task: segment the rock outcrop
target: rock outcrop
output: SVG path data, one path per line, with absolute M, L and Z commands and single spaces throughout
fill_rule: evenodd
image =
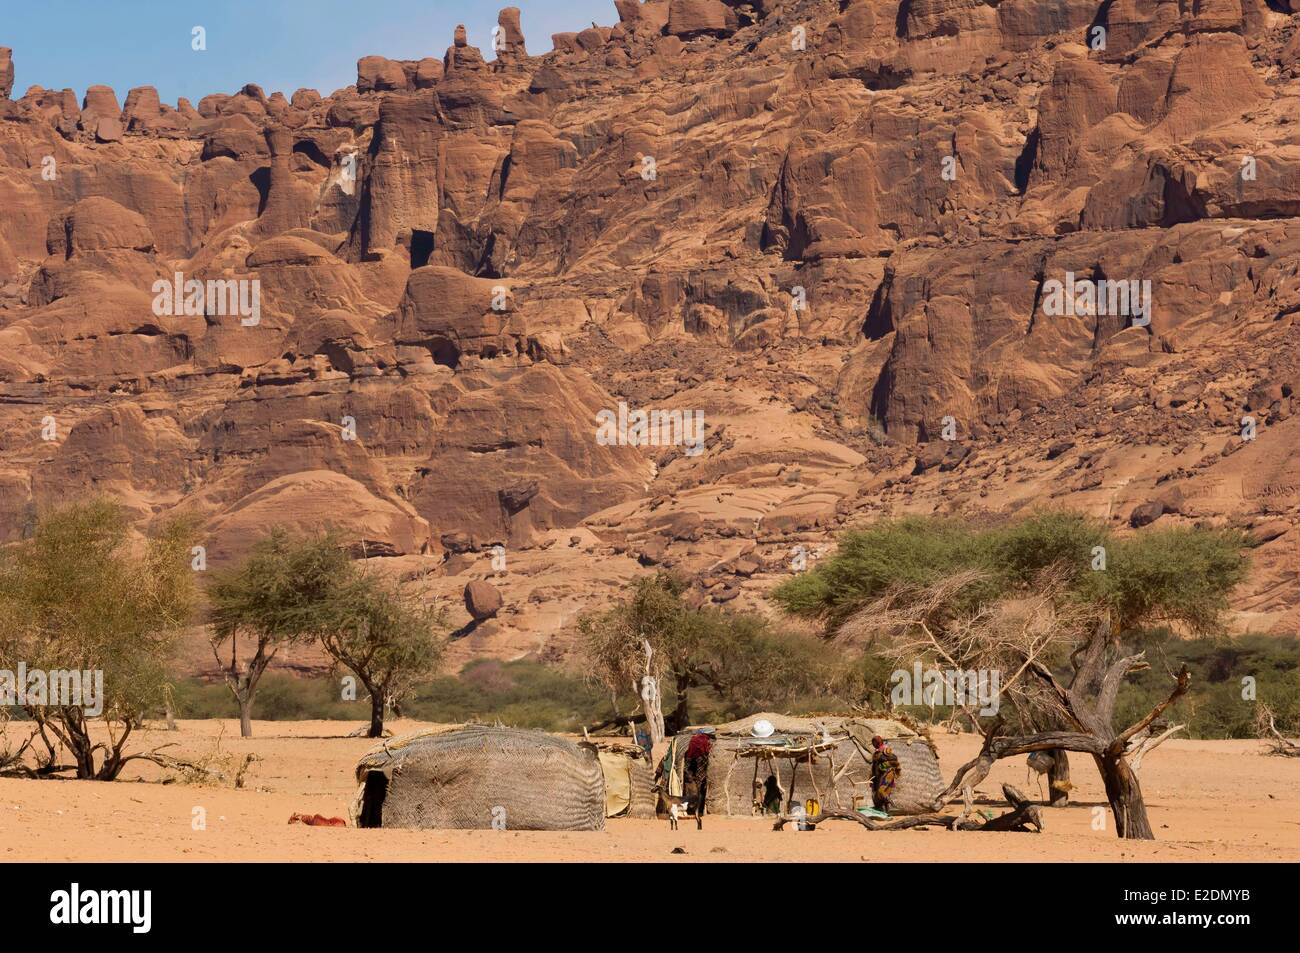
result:
M 12 92 L 15 75 L 11 49 L 4 47 L 0 47 L 0 100 L 9 99 Z
M 463 29 L 419 59 L 361 58 L 354 86 L 329 94 L 244 88 L 170 106 L 152 89 L 31 90 L 12 101 L 12 55 L 0 47 L 0 542 L 20 538 L 36 512 L 82 494 L 110 492 L 144 525 L 179 511 L 202 519 L 212 565 L 234 561 L 271 525 L 339 529 L 356 552 L 467 607 L 472 623 L 452 654 L 568 658 L 575 617 L 651 566 L 685 572 L 699 601 L 763 609 L 765 592 L 827 547 L 842 527 L 888 514 L 933 511 L 981 516 L 1041 505 L 1073 506 L 1135 532 L 1193 522 L 1240 526 L 1257 541 L 1253 574 L 1233 606 L 1253 629 L 1292 633 L 1300 626 L 1300 533 L 1300 340 L 1300 17 L 1277 1 L 845 0 L 839 3 L 615 0 L 612 26 L 573 24 L 545 55 L 528 52 L 516 7 L 503 9 L 481 52 Z

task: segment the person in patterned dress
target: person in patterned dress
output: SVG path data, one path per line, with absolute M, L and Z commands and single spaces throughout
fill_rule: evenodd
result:
M 873 753 L 871 763 L 872 792 L 874 805 L 877 810 L 888 811 L 889 801 L 901 772 L 901 766 L 897 756 L 881 736 L 877 735 L 872 738 Z

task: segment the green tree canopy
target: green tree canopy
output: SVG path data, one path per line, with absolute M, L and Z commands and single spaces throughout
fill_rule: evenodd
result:
M 294 642 L 317 638 L 346 624 L 349 618 L 342 597 L 355 582 L 350 556 L 334 535 L 297 538 L 276 527 L 267 536 L 255 543 L 247 557 L 238 566 L 216 573 L 207 591 L 212 650 L 240 707 L 242 736 L 251 737 L 252 710 L 259 680 L 281 647 Z M 239 654 L 241 642 L 252 647 L 248 658 L 241 661 Z
M 851 677 L 851 667 L 838 651 L 817 639 L 781 629 L 759 615 L 691 605 L 686 596 L 687 584 L 681 577 L 663 572 L 634 580 L 627 595 L 605 612 L 582 617 L 577 625 L 589 670 L 616 695 L 641 692 L 643 678 L 663 679 L 675 696 L 676 706 L 666 723 L 669 731 L 679 730 L 689 722 L 689 695 L 693 689 L 709 689 L 724 706 L 748 707 L 777 705 L 799 696 L 816 695 L 825 698 Z
M 1100 522 L 1069 512 L 1039 512 L 1001 523 L 983 525 L 934 517 L 910 517 L 883 521 L 865 529 L 847 532 L 840 538 L 836 552 L 812 570 L 786 582 L 772 594 L 785 611 L 824 623 L 832 633 L 854 614 L 892 591 L 910 589 L 919 591 L 963 572 L 971 579 L 942 610 L 947 619 L 963 617 L 982 605 L 1032 589 L 1049 570 L 1065 597 L 1091 604 L 1106 612 L 1117 634 L 1159 624 L 1181 626 L 1200 634 L 1220 626 L 1230 591 L 1244 578 L 1248 565 L 1243 534 L 1235 531 L 1194 528 L 1151 529 L 1121 538 Z
M 162 706 L 168 682 L 164 666 L 180 629 L 190 623 L 198 595 L 189 562 L 196 528 L 186 520 L 171 520 L 143 539 L 133 535 L 126 512 L 109 500 L 93 500 L 50 511 L 39 520 L 30 538 L 0 552 L 0 668 L 14 672 L 21 662 L 30 670 L 102 673 L 102 697 L 95 701 L 101 712 L 88 716 L 86 705 L 30 704 L 26 710 L 40 730 L 42 773 L 63 771 L 60 757 L 69 752 L 79 779 L 114 780 L 127 762 L 142 755 L 125 755 L 126 742 L 148 712 Z M 92 739 L 90 725 L 100 719 L 108 726 L 108 741 Z
M 442 607 L 422 602 L 419 597 L 404 592 L 398 583 L 385 581 L 376 574 L 357 571 L 346 588 L 339 595 L 339 617 L 321 632 L 321 644 L 335 662 L 353 672 L 368 692 L 372 707 L 369 737 L 382 737 L 385 713 L 418 683 L 437 674 L 445 649 L 445 612 Z
M 247 557 L 236 567 L 217 574 L 208 591 L 212 646 L 240 708 L 242 734 L 250 736 L 252 710 L 260 678 L 282 646 L 305 640 L 318 640 L 336 663 L 351 670 L 369 693 L 372 706 L 370 735 L 382 735 L 384 714 L 417 681 L 435 674 L 445 645 L 438 631 L 444 627 L 441 611 L 355 563 L 336 534 L 298 538 L 277 527 L 255 544 Z M 241 638 L 253 648 L 251 656 L 241 663 L 238 653 Z

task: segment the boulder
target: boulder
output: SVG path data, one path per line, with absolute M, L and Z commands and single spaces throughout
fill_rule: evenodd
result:
M 494 586 L 487 582 L 479 580 L 473 580 L 466 585 L 463 592 L 465 607 L 475 621 L 481 621 L 494 617 L 502 607 L 503 601 L 501 594 Z
M 922 446 L 914 459 L 913 474 L 919 475 L 940 466 L 949 452 L 950 444 L 944 441 L 932 441 Z
M 737 22 L 734 12 L 720 0 L 671 0 L 666 32 L 671 35 L 679 37 L 690 37 L 700 35 L 726 36 L 735 31 Z
M 121 249 L 148 252 L 154 249 L 155 244 L 153 235 L 143 216 L 122 206 L 110 199 L 96 196 L 84 199 L 65 209 L 51 219 L 47 234 L 47 250 L 50 255 L 71 258 L 91 252 Z
M 381 56 L 372 55 L 361 58 L 357 65 L 357 91 L 363 93 L 382 91 L 407 90 L 409 85 L 407 74 L 400 63 Z
M 120 141 L 124 133 L 123 123 L 117 118 L 110 116 L 98 117 L 94 128 L 96 140 L 101 143 L 115 142 Z
M 1276 519 L 1263 522 L 1251 528 L 1248 534 L 1248 538 L 1252 546 L 1259 546 L 1280 538 L 1290 532 L 1292 528 L 1292 524 L 1286 520 Z
M 1129 515 L 1129 522 L 1132 527 L 1139 528 L 1149 525 L 1161 517 L 1165 512 L 1164 504 L 1158 500 L 1153 500 L 1136 505 Z

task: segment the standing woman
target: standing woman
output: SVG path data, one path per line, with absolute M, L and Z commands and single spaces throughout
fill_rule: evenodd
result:
M 703 815 L 708 794 L 707 790 L 709 758 L 716 733 L 713 727 L 705 727 L 696 732 L 692 737 L 684 757 L 683 797 L 688 803 L 688 809 L 699 818 Z
M 872 738 L 873 751 L 871 765 L 872 788 L 874 805 L 877 810 L 888 811 L 889 801 L 901 772 L 901 766 L 897 756 L 881 736 L 877 735 Z

